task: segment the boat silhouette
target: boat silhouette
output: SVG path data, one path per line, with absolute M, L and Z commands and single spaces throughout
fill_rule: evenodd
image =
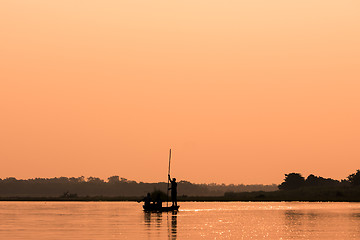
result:
M 179 206 L 172 206 L 164 207 L 160 205 L 160 206 L 157 204 L 151 204 L 149 205 L 143 205 L 143 210 L 146 212 L 163 212 L 178 211 L 179 207 L 181 206 L 177 205 Z
M 163 207 L 162 205 L 162 201 L 159 199 L 158 201 L 151 203 L 149 198 L 146 203 L 146 201 L 144 201 L 145 203 L 143 206 L 143 210 L 146 212 L 169 212 L 178 211 L 178 210 L 180 206 L 176 204 L 177 205 L 172 204 L 174 205 L 169 206 L 169 189 L 170 173 L 171 155 L 171 150 L 170 148 L 169 157 L 168 178 L 167 189 L 167 196 L 166 207 Z M 147 195 L 150 196 L 150 194 Z

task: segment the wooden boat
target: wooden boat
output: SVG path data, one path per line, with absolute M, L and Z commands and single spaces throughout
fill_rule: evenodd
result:
M 146 212 L 171 212 L 178 211 L 179 207 L 180 207 L 179 205 L 175 206 L 168 206 L 168 197 L 169 185 L 169 181 L 168 179 L 167 192 L 167 206 L 165 207 L 162 206 L 162 202 L 153 203 L 149 204 L 144 204 L 143 206 L 143 210 Z M 171 152 L 171 148 L 170 150 L 169 157 L 169 161 L 168 176 L 170 176 L 170 168 Z
M 172 206 L 164 207 L 160 205 L 156 204 L 152 204 L 148 205 L 143 205 L 143 208 L 145 212 L 169 212 L 178 211 L 178 210 L 180 206 Z

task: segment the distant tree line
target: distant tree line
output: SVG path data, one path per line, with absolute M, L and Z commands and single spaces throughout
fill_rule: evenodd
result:
M 281 190 L 293 190 L 301 188 L 318 187 L 339 187 L 337 186 L 351 187 L 360 186 L 360 170 L 358 170 L 354 173 L 349 175 L 347 178 L 340 181 L 329 178 L 325 178 L 311 174 L 305 179 L 300 173 L 293 173 L 285 174 L 285 178 L 283 182 L 277 187 Z
M 97 177 L 86 177 L 79 177 L 39 178 L 29 179 L 25 180 L 12 177 L 0 179 L 0 197 L 6 197 L 13 196 L 22 197 L 26 196 L 39 197 L 49 196 L 53 197 L 74 198 L 81 196 L 142 196 L 149 192 L 156 190 L 166 192 L 167 186 L 167 182 L 150 183 L 138 182 L 115 176 L 109 177 L 106 181 Z M 242 185 L 244 184 L 236 185 L 232 184 L 228 185 L 222 184 L 196 184 L 186 181 L 180 181 L 178 184 L 178 196 L 221 196 L 226 192 L 233 191 L 240 192 L 263 191 L 273 191 L 277 190 L 277 185 Z

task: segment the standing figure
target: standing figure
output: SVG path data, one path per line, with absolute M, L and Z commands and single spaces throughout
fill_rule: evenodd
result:
M 168 177 L 171 184 L 171 188 L 168 189 L 171 190 L 171 194 L 172 206 L 177 206 L 177 187 L 176 178 L 171 179 L 169 174 Z

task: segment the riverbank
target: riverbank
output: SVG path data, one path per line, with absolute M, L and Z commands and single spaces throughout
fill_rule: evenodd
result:
M 332 188 L 314 187 L 312 188 L 304 188 L 295 190 L 279 191 L 265 192 L 261 191 L 249 192 L 228 192 L 221 196 L 178 196 L 178 201 L 181 202 L 199 201 L 206 202 L 217 201 L 221 202 L 232 201 L 286 201 L 298 201 L 321 202 L 360 202 L 360 188 L 348 187 L 350 188 Z M 0 195 L 0 201 L 75 201 L 138 201 L 143 197 L 137 196 L 130 197 L 118 196 L 85 196 L 63 197 L 41 197 L 21 196 L 1 197 Z

